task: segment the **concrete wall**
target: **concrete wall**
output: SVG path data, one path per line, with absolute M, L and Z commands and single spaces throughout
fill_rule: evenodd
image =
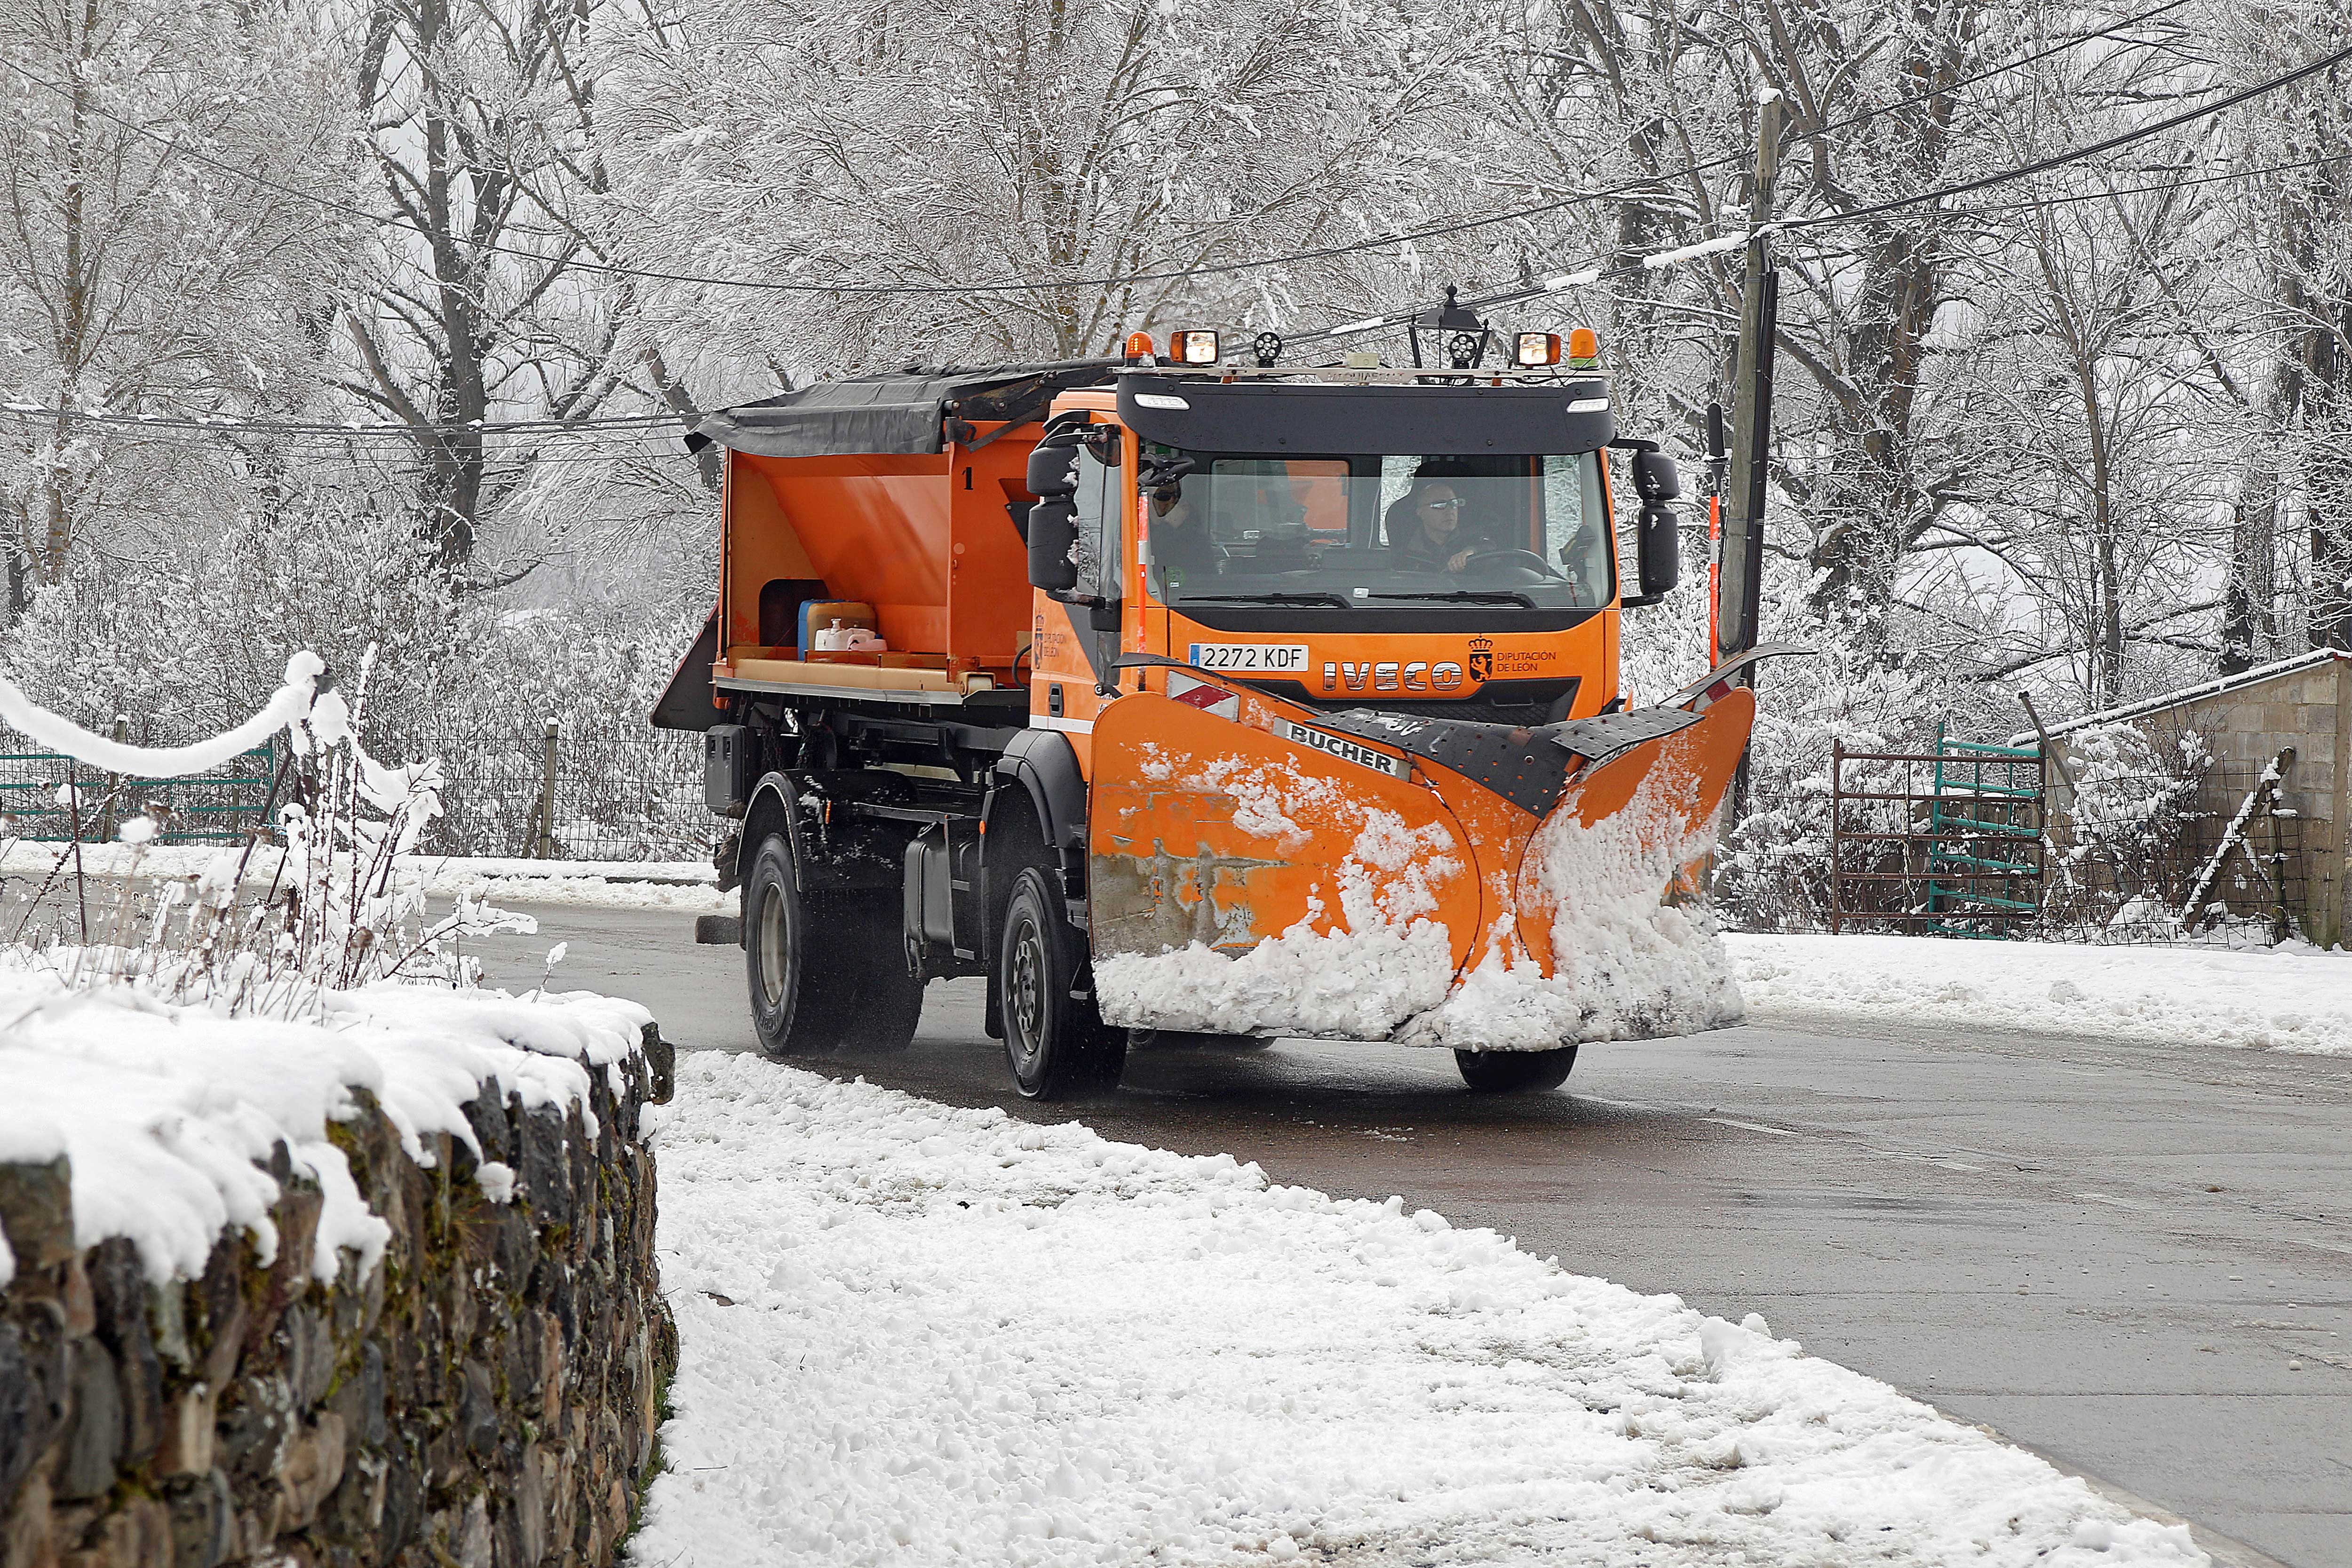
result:
M 321 1197 L 277 1152 L 276 1259 L 265 1266 L 243 1230 L 220 1239 L 201 1279 L 152 1284 L 126 1239 L 77 1249 L 67 1163 L 0 1166 L 0 1219 L 19 1270 L 0 1298 L 0 1562 L 7 1568 L 211 1568 L 249 1561 L 320 1568 L 604 1568 L 630 1525 L 653 1453 L 658 1389 L 676 1364 L 675 1331 L 659 1293 L 654 1250 L 655 1166 L 638 1134 L 641 1104 L 667 1095 L 667 1052 L 648 1031 L 647 1051 L 628 1059 L 619 1093 L 592 1071 L 593 1135 L 575 1105 L 566 1117 L 485 1093 L 466 1109 L 487 1157 L 514 1168 L 513 1200 L 493 1204 L 477 1181 L 475 1157 L 446 1134 L 428 1139 L 429 1169 L 404 1155 L 392 1123 L 367 1100 L 358 1119 L 330 1127 L 371 1207 L 394 1232 L 382 1264 L 363 1277 L 351 1254 L 331 1287 L 307 1278 Z

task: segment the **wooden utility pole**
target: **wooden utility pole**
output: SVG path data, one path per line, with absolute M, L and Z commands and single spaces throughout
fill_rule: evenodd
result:
M 1718 593 L 1717 664 L 1755 647 L 1758 640 L 1769 432 L 1773 338 L 1777 326 L 1777 274 L 1771 268 L 1769 235 L 1783 112 L 1780 93 L 1769 89 L 1759 103 L 1757 157 L 1749 192 L 1749 237 L 1746 247 L 1741 332 L 1737 360 L 1729 479 L 1723 503 L 1723 553 Z M 1752 684 L 1752 666 L 1742 682 Z

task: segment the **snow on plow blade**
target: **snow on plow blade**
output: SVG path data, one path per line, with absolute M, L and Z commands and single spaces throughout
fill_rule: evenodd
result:
M 1481 1050 L 1543 1049 L 1582 1040 L 1680 1035 L 1731 1021 L 1739 1005 L 1712 921 L 1691 904 L 1722 801 L 1747 742 L 1755 705 L 1748 690 L 1716 687 L 1717 699 L 1531 729 L 1366 710 L 1328 714 L 1265 697 L 1239 683 L 1209 711 L 1192 678 L 1187 701 L 1143 691 L 1110 703 L 1095 723 L 1089 882 L 1096 992 L 1107 1020 L 1129 1026 L 1404 1041 Z

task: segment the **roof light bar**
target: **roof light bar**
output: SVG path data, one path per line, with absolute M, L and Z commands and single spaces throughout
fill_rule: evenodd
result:
M 1170 359 L 1176 363 L 1202 365 L 1217 363 L 1219 357 L 1219 332 L 1209 330 L 1185 330 L 1172 332 L 1170 341 Z

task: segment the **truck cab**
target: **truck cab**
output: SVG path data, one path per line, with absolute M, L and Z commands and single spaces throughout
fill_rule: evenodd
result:
M 1605 452 L 1613 434 L 1605 384 L 1598 376 L 1431 388 L 1397 377 L 1349 385 L 1127 372 L 1113 390 L 1074 390 L 1054 403 L 1043 451 L 1071 453 L 1067 520 L 1047 506 L 1051 534 L 1031 538 L 1035 605 L 1033 722 L 1082 736 L 1117 683 L 1107 674 L 1124 654 L 1171 658 L 1317 710 L 1373 709 L 1522 726 L 1601 714 L 1615 702 L 1620 590 L 1613 497 Z M 1671 550 L 1653 562 L 1652 598 L 1670 586 Z M 1068 530 L 1066 571 L 1054 570 Z

